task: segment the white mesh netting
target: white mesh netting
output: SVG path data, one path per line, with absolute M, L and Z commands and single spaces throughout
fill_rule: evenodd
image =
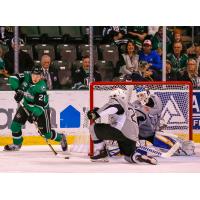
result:
M 167 125 L 164 131 L 177 134 L 182 135 L 187 138 L 189 138 L 189 134 L 191 124 L 190 119 L 191 116 L 190 109 L 192 102 L 190 102 L 190 97 L 191 93 L 189 84 L 185 83 L 179 84 L 178 83 L 174 84 L 156 84 L 149 82 L 147 85 L 147 83 L 139 85 L 140 84 L 134 85 L 126 85 L 126 83 L 119 85 L 120 83 L 106 85 L 93 85 L 93 94 L 94 98 L 93 107 L 100 107 L 105 104 L 108 99 L 111 90 L 116 88 L 120 88 L 127 91 L 127 98 L 129 102 L 133 102 L 136 98 L 136 94 L 134 88 L 139 87 L 143 87 L 148 88 L 151 94 L 156 94 L 160 98 L 163 105 L 162 118 Z M 102 119 L 101 122 L 106 122 L 107 119 Z M 132 92 L 130 94 L 130 87 Z
M 91 110 L 95 107 L 100 107 L 107 103 L 109 96 L 111 91 L 116 88 L 120 88 L 126 91 L 127 95 L 127 102 L 133 102 L 136 98 L 135 87 L 143 87 L 148 88 L 151 94 L 155 94 L 160 98 L 163 105 L 162 118 L 167 125 L 162 131 L 172 134 L 178 134 L 182 138 L 189 139 L 189 135 L 191 135 L 191 127 L 192 125 L 190 119 L 192 115 L 190 107 L 192 103 L 191 100 L 191 88 L 188 83 L 184 83 L 180 84 L 176 82 L 175 84 L 170 83 L 170 84 L 163 83 L 157 84 L 151 82 L 147 83 L 136 83 L 132 83 L 128 82 L 123 82 L 119 83 L 119 82 L 106 83 L 100 82 L 102 83 L 93 83 L 90 88 L 90 100 Z M 83 134 L 81 135 L 77 135 L 73 145 L 72 151 L 77 152 L 89 152 L 89 146 L 90 140 L 88 134 Z M 84 119 L 84 127 L 88 128 L 90 123 L 87 118 L 86 114 L 89 109 L 85 107 L 82 118 Z M 98 122 L 102 122 L 107 123 L 109 118 L 104 118 L 98 119 Z

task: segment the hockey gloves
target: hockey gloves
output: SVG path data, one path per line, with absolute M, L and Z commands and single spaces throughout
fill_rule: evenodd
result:
M 15 94 L 14 98 L 18 104 L 23 98 L 24 94 L 24 92 L 22 90 L 16 90 L 16 94 Z
M 88 111 L 87 114 L 88 119 L 93 120 L 95 120 L 101 116 L 94 110 L 91 111 Z
M 28 119 L 27 120 L 31 123 L 35 122 L 36 120 L 37 122 L 37 118 L 32 112 L 28 117 Z

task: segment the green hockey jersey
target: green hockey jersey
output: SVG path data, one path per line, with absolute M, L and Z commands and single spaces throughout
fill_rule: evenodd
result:
M 47 86 L 45 81 L 44 80 L 40 80 L 38 83 L 34 84 L 33 84 L 31 76 L 31 73 L 27 71 L 26 71 L 23 73 L 12 76 L 9 77 L 9 83 L 12 90 L 21 90 L 24 92 L 23 103 L 24 107 L 31 112 L 36 116 L 41 116 L 39 115 L 43 114 L 44 110 L 49 108 L 48 98 L 47 91 Z

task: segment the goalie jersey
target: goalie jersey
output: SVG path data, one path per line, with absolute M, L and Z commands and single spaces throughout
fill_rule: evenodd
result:
M 140 136 L 145 138 L 148 137 L 153 136 L 155 132 L 159 126 L 160 125 L 160 121 L 162 109 L 162 103 L 160 99 L 157 95 L 153 94 L 152 96 L 151 94 L 148 103 L 145 104 L 147 105 L 142 105 L 140 101 L 138 100 L 134 101 L 132 104 L 136 111 L 138 120 L 139 130 L 139 134 Z
M 109 102 L 104 105 L 104 106 L 97 110 L 97 113 L 101 116 L 99 117 L 108 116 L 108 123 L 113 127 L 121 131 L 123 135 L 130 139 L 134 141 L 138 141 L 139 128 L 138 127 L 135 109 L 134 108 L 131 104 L 125 105 L 126 104 L 122 101 L 118 99 L 110 99 Z

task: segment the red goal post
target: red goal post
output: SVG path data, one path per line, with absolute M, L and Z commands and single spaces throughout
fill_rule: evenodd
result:
M 141 86 L 149 89 L 151 94 L 155 94 L 159 96 L 162 102 L 163 106 L 163 110 L 162 115 L 163 119 L 167 121 L 167 127 L 165 131 L 170 131 L 170 133 L 176 133 L 174 134 L 184 135 L 184 139 L 185 138 L 192 140 L 192 104 L 193 100 L 192 93 L 192 84 L 189 82 L 185 82 L 171 81 L 169 82 L 160 81 L 156 82 L 94 82 L 90 83 L 90 111 L 95 107 L 100 107 L 108 101 L 108 97 L 112 89 L 116 88 L 120 88 L 127 91 L 127 98 L 129 102 L 133 101 L 135 93 L 134 90 L 135 87 Z M 90 141 L 90 153 L 93 154 L 93 145 Z

